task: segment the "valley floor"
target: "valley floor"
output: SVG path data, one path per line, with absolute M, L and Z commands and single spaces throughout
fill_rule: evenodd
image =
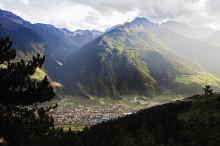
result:
M 58 99 L 54 100 L 49 103 L 50 104 L 58 103 L 58 107 L 50 111 L 50 113 L 53 117 L 57 126 L 66 127 L 72 127 L 72 130 L 79 130 L 83 128 L 81 127 L 89 126 L 104 122 L 110 120 L 125 116 L 134 113 L 139 110 L 148 108 L 153 106 L 162 104 L 174 101 L 183 99 L 183 96 L 173 95 L 167 95 L 159 96 L 152 98 L 141 96 L 136 96 L 128 95 L 130 96 L 125 96 L 120 100 L 115 100 L 104 98 L 99 98 L 87 99 L 77 96 L 78 97 L 68 96 L 62 96 Z

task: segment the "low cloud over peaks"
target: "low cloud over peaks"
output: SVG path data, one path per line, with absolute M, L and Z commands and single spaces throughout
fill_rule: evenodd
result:
M 48 23 L 52 22 L 56 25 L 62 26 L 64 27 L 72 25 L 74 25 L 68 28 L 89 29 L 95 29 L 104 30 L 107 28 L 117 24 L 123 23 L 136 17 L 145 17 L 154 22 L 160 23 L 166 20 L 171 20 L 180 22 L 185 23 L 192 26 L 199 27 L 210 27 L 220 29 L 220 9 L 218 8 L 220 4 L 220 0 L 155 0 L 151 1 L 141 0 L 113 0 L 109 1 L 105 0 L 44 0 L 33 1 L 23 0 L 17 1 L 11 0 L 9 1 L 4 1 L 0 2 L 0 7 L 10 11 L 15 10 L 22 12 L 28 15 L 29 21 L 33 22 L 37 22 Z M 23 6 L 28 4 L 28 7 Z

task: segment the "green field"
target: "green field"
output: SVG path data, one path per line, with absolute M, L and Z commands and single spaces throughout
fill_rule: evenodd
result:
M 8 67 L 4 64 L 0 64 L 0 68 L 6 68 Z
M 120 100 L 116 100 L 108 98 L 94 98 L 90 99 L 84 98 L 80 96 L 70 96 L 70 95 L 58 97 L 49 102 L 46 102 L 40 105 L 44 106 L 55 105 L 57 102 L 59 106 L 60 106 L 64 108 L 75 108 L 79 106 L 79 105 L 84 107 L 86 109 L 92 109 L 109 108 L 116 107 L 114 108 L 113 108 L 112 112 L 126 112 L 130 111 L 132 112 L 139 111 L 137 110 L 148 108 L 157 105 L 175 101 L 176 100 L 180 100 L 184 98 L 185 97 L 181 96 L 173 94 L 174 95 L 164 95 L 156 96 L 153 98 L 142 96 L 132 95 L 122 96 Z M 62 101 L 61 97 L 62 98 L 63 98 L 66 97 L 66 99 Z
M 46 75 L 45 71 L 42 69 L 41 68 L 37 68 L 35 72 L 31 77 L 32 78 L 39 80 L 43 80 Z M 8 67 L 4 64 L 0 64 L 0 68 L 6 68 Z
M 77 132 L 77 131 L 81 131 L 86 127 L 84 126 L 80 126 L 66 125 L 56 125 L 55 128 L 62 128 L 64 132 L 68 132 L 69 130 Z
M 175 82 L 184 84 L 189 85 L 193 83 L 196 83 L 203 86 L 207 85 L 214 86 L 218 86 L 220 83 L 220 79 L 217 77 L 209 73 L 205 72 L 199 72 L 198 74 L 190 76 L 185 76 L 187 75 L 180 76 L 175 79 Z
M 114 113 L 122 113 L 120 114 L 126 113 L 135 112 L 139 110 L 148 108 L 154 106 L 183 99 L 184 97 L 173 94 L 170 95 L 164 95 L 156 96 L 153 98 L 148 97 L 144 96 L 132 95 L 122 96 L 121 99 L 115 100 L 108 98 L 103 98 L 93 97 L 92 99 L 84 98 L 80 96 L 60 95 L 60 97 L 57 97 L 49 102 L 42 103 L 41 106 L 46 107 L 50 106 L 54 106 L 57 102 L 59 107 L 57 108 L 62 107 L 63 110 L 68 109 L 77 109 L 81 108 L 85 110 L 100 109 L 109 109 L 109 112 Z M 75 124 L 61 123 L 57 123 L 55 124 L 57 128 L 63 128 L 64 131 L 69 131 L 69 127 L 71 131 L 80 131 L 86 126 L 84 125 L 79 123 Z M 103 114 L 107 112 L 108 111 L 104 111 Z
M 43 80 L 46 75 L 46 74 L 42 69 L 38 68 L 37 67 L 36 72 L 30 77 L 38 80 Z

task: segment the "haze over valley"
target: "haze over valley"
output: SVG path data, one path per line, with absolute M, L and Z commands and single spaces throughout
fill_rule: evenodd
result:
M 218 64 L 220 51 L 218 44 L 209 40 L 213 35 L 217 35 L 217 31 L 207 28 L 196 28 L 190 27 L 185 24 L 172 21 L 169 21 L 159 24 L 151 22 L 146 18 L 136 18 L 130 22 L 124 22 L 124 24 L 113 26 L 104 32 L 96 30 L 78 30 L 73 32 L 65 28 L 57 28 L 53 25 L 37 23 L 33 24 L 10 12 L 1 10 L 0 14 L 1 24 L 1 37 L 9 35 L 13 42 L 13 47 L 19 51 L 21 58 L 39 53 L 46 56 L 46 60 L 44 69 L 51 79 L 63 85 L 67 93 L 72 95 L 77 94 L 87 96 L 118 98 L 124 95 L 143 95 L 151 97 L 162 94 L 169 91 L 169 92 L 181 95 L 191 95 L 200 92 L 203 86 L 208 84 L 218 88 L 219 82 L 220 69 Z M 183 88 L 188 90 L 182 90 Z
M 0 12 L 1 26 L 1 37 L 8 36 L 13 40 L 13 47 L 17 49 L 19 58 L 26 59 L 38 53 L 45 55 L 46 59 L 43 69 L 38 71 L 37 79 L 43 79 L 43 75 L 48 75 L 58 94 L 60 100 L 67 95 L 69 99 L 61 106 L 64 112 L 67 104 L 67 109 L 76 108 L 79 106 L 94 109 L 106 107 L 111 107 L 111 104 L 115 102 L 123 109 L 120 113 L 132 112 L 155 105 L 172 101 L 196 94 L 201 93 L 204 86 L 209 85 L 218 91 L 220 81 L 219 77 L 220 73 L 219 59 L 220 51 L 220 46 L 212 38 L 219 32 L 209 28 L 195 28 L 179 22 L 169 21 L 160 24 L 152 22 L 143 17 L 138 17 L 130 22 L 125 22 L 107 29 L 103 32 L 96 30 L 81 30 L 71 31 L 66 28 L 58 28 L 52 25 L 39 23 L 33 24 L 10 12 L 1 10 Z M 86 101 L 78 103 L 78 100 Z M 88 102 L 92 104 L 83 105 Z
M 219 145 L 220 129 L 220 47 L 220 12 L 218 7 L 220 3 L 216 0 L 185 0 L 181 1 L 171 0 L 157 0 L 151 1 L 135 0 L 108 1 L 102 0 L 59 0 L 36 1 L 26 0 L 2 0 L 0 4 L 0 119 L 0 146 L 27 146 L 31 145 L 42 146 L 61 146 L 65 145 L 82 146 L 174 146 L 215 146 Z

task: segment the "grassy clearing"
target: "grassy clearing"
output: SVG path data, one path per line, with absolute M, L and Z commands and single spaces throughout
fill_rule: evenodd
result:
M 0 64 L 0 68 L 6 68 L 8 67 L 4 64 Z
M 43 80 L 46 75 L 46 74 L 42 69 L 38 68 L 37 67 L 35 73 L 30 77 L 38 80 Z M 8 67 L 4 64 L 0 64 L 0 68 L 6 68 Z
M 176 100 L 180 100 L 184 98 L 184 97 L 176 95 L 165 95 L 157 96 L 153 98 L 145 97 L 146 96 L 132 95 L 128 95 L 124 96 L 119 100 L 115 100 L 108 98 L 96 98 L 92 99 L 84 98 L 80 96 L 70 96 L 60 95 L 63 97 L 61 98 L 58 97 L 49 102 L 43 104 L 47 107 L 48 105 L 54 106 L 57 102 L 60 108 L 61 106 L 63 110 L 68 109 L 81 109 L 81 108 L 85 110 L 100 109 L 109 109 L 109 111 L 103 111 L 105 112 L 120 113 L 135 112 L 139 110 L 162 104 Z M 70 124 L 61 124 L 61 123 L 55 126 L 58 128 L 62 128 L 65 132 L 69 131 L 69 127 L 71 127 L 71 131 L 82 131 L 85 126 L 80 125 L 79 123 L 74 125 L 75 124 L 68 123 Z
M 206 85 L 217 86 L 220 84 L 220 79 L 217 77 L 209 73 L 205 72 L 200 72 L 196 75 L 192 76 L 185 76 L 187 75 L 180 76 L 175 79 L 175 82 L 184 84 L 189 85 L 193 83 L 194 83 L 204 86 Z
M 38 80 L 43 80 L 46 75 L 46 74 L 42 69 L 38 68 L 37 67 L 36 72 L 30 77 Z
M 101 105 L 105 105 L 105 102 L 103 101 L 99 101 Z
M 205 72 L 201 72 L 195 76 L 193 76 L 192 81 L 193 82 L 203 85 L 209 85 L 218 86 L 220 82 L 220 79 L 217 77 L 209 73 Z
M 118 112 L 120 107 L 122 108 L 119 112 L 135 111 L 142 109 L 148 108 L 153 106 L 165 103 L 183 99 L 184 97 L 177 95 L 165 95 L 157 96 L 153 98 L 151 98 L 143 96 L 131 95 L 126 95 L 128 96 L 123 96 L 121 100 L 115 100 L 107 98 L 100 98 L 88 99 L 78 96 L 67 96 L 66 100 L 62 102 L 59 102 L 59 106 L 61 106 L 65 108 L 76 108 L 80 106 L 82 106 L 87 109 L 106 108 L 111 108 L 115 106 L 115 110 L 114 108 L 113 111 Z
M 189 85 L 193 83 L 192 81 L 192 77 L 190 76 L 179 76 L 181 77 L 177 77 L 175 80 L 175 82 L 184 84 Z
M 80 131 L 81 131 L 86 127 L 84 126 L 80 126 L 66 125 L 56 125 L 55 128 L 61 128 L 65 131 L 63 132 L 68 132 L 70 130 L 75 132 Z
M 3 140 L 5 139 L 1 138 L 0 139 L 0 144 L 3 144 Z

